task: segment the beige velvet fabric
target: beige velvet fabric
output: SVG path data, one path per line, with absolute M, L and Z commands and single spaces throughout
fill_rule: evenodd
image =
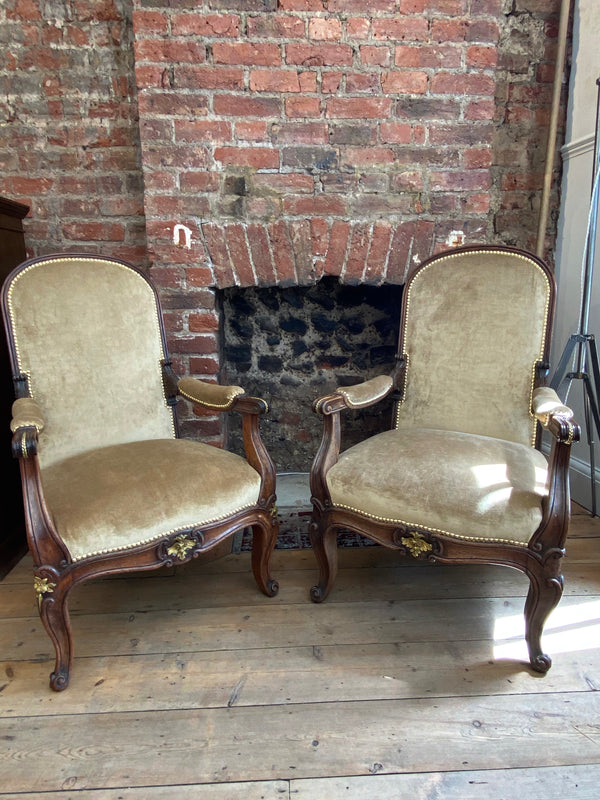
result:
M 244 508 L 254 506 L 258 500 L 261 481 L 259 474 L 241 457 L 199 442 L 175 439 L 160 440 L 156 439 L 90 450 L 42 469 L 42 481 L 48 508 L 57 529 L 74 561 L 93 554 L 115 551 L 148 542 L 180 529 L 199 526 L 225 518 Z
M 530 446 L 477 435 L 439 430 L 414 428 L 388 431 L 374 436 L 344 452 L 328 473 L 326 479 L 334 506 L 351 508 L 375 518 L 467 538 L 526 544 L 541 522 L 542 515 L 541 502 L 546 493 L 547 462 L 542 454 Z
M 178 389 L 181 395 L 192 402 L 208 407 L 217 409 L 226 410 L 231 407 L 236 397 L 245 393 L 242 387 L 234 385 L 226 385 L 212 384 L 189 377 L 184 377 L 178 381 Z
M 31 398 L 19 398 L 13 403 L 12 410 L 12 419 L 10 424 L 10 428 L 13 433 L 20 428 L 25 427 L 34 427 L 39 433 L 43 430 L 45 423 L 42 412 L 36 401 Z
M 532 404 L 534 413 L 543 425 L 547 424 L 550 415 L 563 417 L 567 419 L 573 419 L 573 411 L 567 406 L 563 404 L 555 390 L 549 387 L 539 387 L 534 391 Z
M 407 309 L 403 334 L 407 361 L 405 398 L 399 407 L 397 422 L 399 427 L 437 428 L 485 435 L 525 444 L 534 442 L 535 422 L 531 407 L 535 362 L 542 358 L 551 290 L 546 274 L 534 261 L 515 253 L 478 251 L 449 254 L 421 270 L 407 286 Z
M 165 403 L 161 367 L 163 352 L 155 300 L 152 288 L 139 274 L 121 264 L 93 257 L 58 257 L 28 267 L 15 278 L 9 292 L 9 310 L 18 353 L 19 369 L 30 377 L 30 392 L 42 410 L 46 423 L 40 438 L 39 457 L 42 468 L 93 448 L 145 439 L 161 439 L 174 437 L 172 412 Z
M 391 378 L 387 376 L 379 376 L 357 385 L 337 389 L 345 400 L 349 408 L 361 408 L 369 405 L 387 396 L 393 387 L 393 382 Z

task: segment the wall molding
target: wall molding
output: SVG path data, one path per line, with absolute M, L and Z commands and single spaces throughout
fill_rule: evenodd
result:
M 593 133 L 565 144 L 561 149 L 561 155 L 564 161 L 587 154 L 589 152 L 593 152 L 595 136 Z

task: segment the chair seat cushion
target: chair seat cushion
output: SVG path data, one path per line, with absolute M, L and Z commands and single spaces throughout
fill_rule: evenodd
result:
M 240 456 L 205 444 L 183 439 L 156 439 L 98 448 L 56 463 L 42 471 L 42 481 L 48 508 L 57 529 L 74 561 L 93 555 L 121 550 L 149 542 L 181 529 L 197 527 L 218 521 L 257 503 L 261 481 L 260 475 Z
M 377 520 L 438 532 L 455 537 L 526 545 L 542 520 L 542 498 L 546 495 L 547 460 L 540 452 L 526 445 L 483 436 L 458 432 L 419 428 L 401 428 L 376 435 L 345 451 L 327 474 L 327 483 L 334 506 L 358 511 Z

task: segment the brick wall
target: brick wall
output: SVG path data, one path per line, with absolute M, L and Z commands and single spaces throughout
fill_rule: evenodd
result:
M 25 232 L 32 255 L 57 250 L 100 251 L 150 265 L 164 302 L 171 347 L 177 370 L 212 378 L 220 373 L 221 321 L 214 291 L 230 286 L 311 285 L 323 275 L 338 276 L 346 283 L 401 283 L 410 263 L 461 239 L 534 247 L 550 104 L 560 0 L 279 0 L 6 0 L 0 7 L 0 33 L 5 60 L 0 72 L 5 121 L 0 136 L 0 193 L 32 205 Z M 221 440 L 221 428 L 215 419 L 187 414 L 185 433 Z M 554 197 L 547 241 L 550 256 L 554 244 L 558 203 Z
M 146 263 L 146 242 L 133 58 L 130 0 L 96 0 L 76 2 L 69 0 L 4 0 L 0 5 L 0 42 L 3 58 L 0 63 L 0 194 L 30 205 L 31 213 L 25 221 L 26 241 L 31 255 L 65 250 L 98 252 L 119 256 L 140 265 Z

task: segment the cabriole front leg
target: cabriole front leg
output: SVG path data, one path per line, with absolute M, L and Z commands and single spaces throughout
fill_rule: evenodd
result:
M 67 605 L 67 598 L 70 585 L 59 580 L 55 582 L 47 577 L 43 577 L 38 574 L 33 581 L 38 598 L 40 618 L 54 645 L 56 655 L 55 668 L 50 677 L 50 687 L 56 691 L 62 691 L 68 686 L 73 656 L 73 649 L 71 628 Z
M 279 590 L 279 583 L 271 577 L 269 570 L 270 559 L 277 541 L 279 526 L 275 505 L 269 522 L 263 524 L 257 523 L 252 526 L 253 535 L 252 546 L 252 568 L 255 579 L 261 591 L 269 597 L 275 596 Z
M 525 605 L 525 634 L 531 666 L 537 672 L 546 673 L 550 668 L 552 663 L 551 658 L 542 651 L 541 638 L 545 622 L 552 611 L 557 605 L 561 598 L 563 589 L 563 575 L 548 575 L 543 569 L 538 573 L 530 574 L 530 586 Z
M 309 531 L 311 545 L 318 564 L 319 573 L 318 584 L 312 587 L 310 591 L 310 596 L 313 602 L 319 603 L 325 600 L 333 586 L 337 575 L 338 565 L 337 532 L 337 527 L 328 524 L 326 515 L 315 509 L 313 513 Z

